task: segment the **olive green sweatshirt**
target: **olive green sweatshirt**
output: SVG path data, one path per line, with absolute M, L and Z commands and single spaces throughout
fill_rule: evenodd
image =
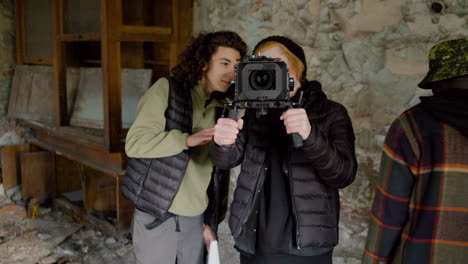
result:
M 127 135 L 125 147 L 126 153 L 129 157 L 140 158 L 156 158 L 172 156 L 188 149 L 187 142 L 188 134 L 176 129 L 165 131 L 166 120 L 164 114 L 168 105 L 169 87 L 169 83 L 167 79 L 163 78 L 157 81 L 144 95 L 140 100 L 137 107 L 137 116 Z M 183 179 L 180 187 L 169 209 L 169 212 L 180 215 L 187 216 L 194 216 L 202 214 L 207 207 L 208 203 L 207 189 L 210 181 L 213 166 L 208 154 L 208 144 L 193 147 L 191 151 L 191 156 Z M 193 113 L 192 133 L 194 134 L 204 129 L 214 127 L 215 123 L 215 107 L 223 105 L 220 102 L 214 99 L 205 107 L 206 101 L 205 95 L 200 83 L 191 89 Z

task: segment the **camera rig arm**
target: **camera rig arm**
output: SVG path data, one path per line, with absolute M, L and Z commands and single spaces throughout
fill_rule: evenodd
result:
M 257 109 L 257 115 L 263 115 L 267 113 L 268 107 L 263 108 L 255 107 L 249 107 L 244 104 L 240 103 L 237 101 L 232 101 L 234 102 L 224 104 L 224 108 L 223 110 L 222 117 L 226 117 L 232 119 L 236 121 L 238 120 L 238 113 L 239 109 L 244 108 L 244 109 L 249 108 L 253 108 Z M 302 98 L 304 92 L 300 91 L 300 97 L 298 102 L 296 103 L 290 100 L 285 102 L 284 107 L 289 109 L 302 107 Z M 292 143 L 294 148 L 299 148 L 303 146 L 303 140 L 301 136 L 297 133 L 292 133 L 291 135 Z M 226 109 L 227 111 L 227 117 L 226 114 Z

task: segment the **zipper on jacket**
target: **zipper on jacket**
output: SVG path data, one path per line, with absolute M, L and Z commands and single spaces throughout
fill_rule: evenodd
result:
M 293 188 L 293 182 L 291 174 L 291 161 L 290 163 L 291 155 L 291 151 L 289 148 L 288 153 L 287 165 L 287 169 L 286 173 L 289 175 L 287 175 L 290 181 L 289 186 L 290 184 L 291 197 L 291 201 L 293 213 L 293 217 L 296 224 L 296 237 L 297 249 L 299 250 L 301 249 L 300 244 L 299 224 L 298 224 L 296 207 L 293 195 L 294 195 Z

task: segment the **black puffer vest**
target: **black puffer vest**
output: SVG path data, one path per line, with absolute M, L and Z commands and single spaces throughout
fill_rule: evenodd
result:
M 152 215 L 157 218 L 161 218 L 169 209 L 178 191 L 184 176 L 190 157 L 190 148 L 170 157 L 156 158 L 129 158 L 125 175 L 122 186 L 122 193 L 124 197 L 134 204 L 136 208 Z M 165 112 L 166 124 L 165 131 L 177 129 L 185 133 L 191 134 L 192 130 L 192 110 L 191 89 L 184 86 L 172 78 L 168 78 L 170 86 L 169 91 L 168 106 Z M 218 223 L 224 218 L 227 206 L 227 198 L 229 182 L 229 171 L 213 168 L 212 178 L 208 188 L 209 204 L 207 209 L 204 214 L 205 219 L 205 223 L 210 225 L 216 232 Z M 217 116 L 221 112 L 217 109 Z

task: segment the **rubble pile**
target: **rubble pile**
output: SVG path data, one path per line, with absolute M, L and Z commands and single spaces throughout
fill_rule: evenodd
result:
M 116 238 L 107 236 L 100 232 L 78 223 L 72 218 L 58 211 L 54 211 L 49 208 L 39 207 L 39 218 L 33 219 L 27 218 L 25 208 L 21 205 L 16 205 L 4 195 L 3 187 L 0 183 L 0 263 L 11 264 L 50 264 L 77 263 L 96 264 L 101 263 L 130 264 L 134 263 L 132 246 L 128 235 Z

